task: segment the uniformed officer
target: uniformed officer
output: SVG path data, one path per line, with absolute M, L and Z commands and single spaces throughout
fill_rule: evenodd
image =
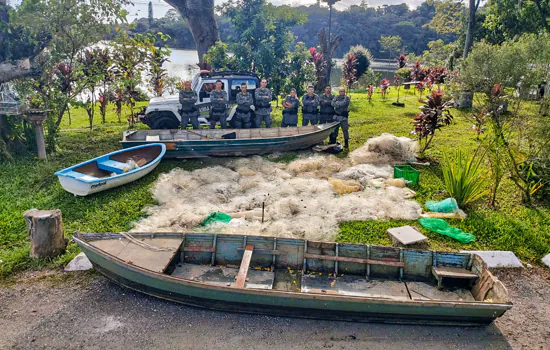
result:
M 312 125 L 316 125 L 318 122 L 318 117 L 319 109 L 318 111 L 319 103 L 319 96 L 314 93 L 314 86 L 308 86 L 308 93 L 303 96 L 302 101 L 302 114 L 303 112 L 302 126 L 307 126 L 309 122 Z
M 199 129 L 199 120 L 198 122 L 199 115 L 199 111 L 195 104 L 197 101 L 197 96 L 196 92 L 191 89 L 191 81 L 184 81 L 184 89 L 180 91 L 179 96 L 179 100 L 182 105 L 182 116 L 181 123 L 182 129 L 186 129 L 189 122 L 190 121 L 192 125 L 193 129 Z
M 261 83 L 261 87 L 255 90 L 256 109 L 255 112 L 255 127 L 260 129 L 262 122 L 265 122 L 266 128 L 270 128 L 272 123 L 271 116 L 271 105 L 272 95 L 271 91 L 267 87 L 267 80 L 262 78 Z
M 331 86 L 329 85 L 325 87 L 324 92 L 320 97 L 320 122 L 321 124 L 333 122 L 334 112 L 334 108 L 332 107 L 332 103 L 334 96 L 331 92 Z
M 334 108 L 335 113 L 334 120 L 340 122 L 340 124 L 334 131 L 330 136 L 330 144 L 335 143 L 339 132 L 339 128 L 341 127 L 344 135 L 344 139 L 345 143 L 344 147 L 347 148 L 349 147 L 349 126 L 348 121 L 349 113 L 350 97 L 345 95 L 345 90 L 342 86 L 339 90 L 339 95 L 334 97 L 332 104 Z
M 241 87 L 241 91 L 236 95 L 237 108 L 235 116 L 232 121 L 233 121 L 233 128 L 251 128 L 251 110 L 255 109 L 252 95 L 247 91 L 247 84 L 242 82 Z
M 226 107 L 227 99 L 227 95 L 226 91 L 222 90 L 223 84 L 221 80 L 217 80 L 215 90 L 211 92 L 210 96 L 211 100 L 211 107 L 212 105 L 210 116 L 210 129 L 214 129 L 218 121 L 223 129 L 227 128 L 227 124 L 226 120 L 227 118 Z
M 293 127 L 297 126 L 298 120 L 298 109 L 300 104 L 299 100 L 296 96 L 296 90 L 292 89 L 289 96 L 287 96 L 283 102 L 283 108 L 284 106 L 283 112 L 282 127 Z

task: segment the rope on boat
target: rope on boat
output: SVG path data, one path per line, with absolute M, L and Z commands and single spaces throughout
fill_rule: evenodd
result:
M 176 249 L 177 248 L 171 247 L 157 247 L 138 240 L 130 235 L 130 234 L 122 232 L 120 232 L 120 235 L 127 239 L 131 242 L 143 248 L 153 251 L 175 251 Z

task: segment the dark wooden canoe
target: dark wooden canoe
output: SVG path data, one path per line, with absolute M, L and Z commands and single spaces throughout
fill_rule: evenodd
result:
M 213 129 L 183 130 L 179 129 L 169 130 L 130 130 L 123 133 L 122 147 L 126 148 L 151 143 L 165 143 L 167 150 L 165 158 L 190 158 L 257 155 L 278 152 L 292 151 L 309 148 L 320 143 L 329 136 L 339 123 L 335 123 L 301 127 L 248 129 Z
M 106 234 L 76 234 L 73 238 L 100 273 L 126 287 L 157 297 L 195 306 L 227 311 L 366 322 L 476 325 L 489 323 L 512 307 L 506 288 L 487 269 L 482 259 L 478 256 L 466 253 L 448 253 L 356 244 L 314 242 L 295 239 L 249 236 L 169 233 L 141 234 L 110 233 Z

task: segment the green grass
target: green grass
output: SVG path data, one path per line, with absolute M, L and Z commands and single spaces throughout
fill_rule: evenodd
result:
M 154 203 L 149 190 L 159 175 L 176 167 L 192 169 L 207 165 L 209 161 L 163 161 L 152 174 L 131 184 L 86 198 L 76 197 L 64 191 L 53 174 L 57 170 L 120 148 L 119 143 L 122 131 L 127 128 L 127 122 L 119 123 L 110 106 L 106 124 L 101 124 L 101 118 L 97 112 L 94 131 L 86 130 L 88 123 L 86 112 L 76 109 L 72 111 L 72 124 L 68 126 L 67 119 L 63 120 L 58 154 L 48 156 L 48 161 L 40 161 L 30 158 L 18 158 L 15 163 L 1 163 L 0 179 L 0 277 L 6 277 L 18 271 L 59 266 L 69 261 L 79 251 L 75 244 L 70 244 L 67 253 L 53 260 L 33 260 L 28 258 L 29 246 L 23 215 L 24 211 L 33 208 L 62 210 L 65 230 L 67 238 L 75 231 L 103 232 L 128 230 L 134 222 L 143 217 L 143 208 Z M 464 245 L 447 237 L 422 230 L 429 238 L 430 248 L 439 250 L 484 249 L 513 250 L 522 260 L 538 263 L 541 257 L 550 251 L 550 209 L 546 203 L 530 208 L 522 205 L 520 196 L 509 181 L 505 181 L 499 194 L 497 208 L 486 207 L 485 200 L 467 209 L 468 219 L 462 222 L 454 220 L 450 223 L 477 236 L 477 240 L 471 244 Z M 392 106 L 396 98 L 392 93 L 386 101 L 375 95 L 372 102 L 367 101 L 366 94 L 352 93 L 353 108 L 350 118 L 350 149 L 359 148 L 369 138 L 385 132 L 407 137 L 412 129 L 411 120 L 418 110 L 417 98 L 408 93 L 405 98 L 402 90 L 402 101 L 407 105 L 403 108 Z M 437 200 L 445 197 L 440 167 L 436 162 L 445 153 L 453 152 L 458 147 L 468 151 L 476 148 L 477 142 L 464 112 L 452 111 L 455 118 L 453 125 L 438 132 L 433 142 L 433 148 L 426 152 L 433 165 L 416 167 L 421 171 L 419 184 L 413 188 L 418 193 L 417 200 L 422 204 L 427 200 Z M 380 244 L 391 244 L 385 232 L 387 228 L 408 224 L 420 227 L 417 222 L 383 221 L 341 223 L 338 241 Z M 275 160 L 287 163 L 296 158 L 297 153 L 287 153 Z M 275 125 L 280 124 L 281 114 L 277 108 L 273 114 Z

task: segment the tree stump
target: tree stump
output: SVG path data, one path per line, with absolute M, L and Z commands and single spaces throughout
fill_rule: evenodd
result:
M 33 258 L 39 258 L 54 257 L 64 253 L 67 242 L 64 237 L 61 210 L 44 210 L 30 209 L 23 214 L 28 228 L 30 241 L 31 245 L 30 250 L 30 256 Z

